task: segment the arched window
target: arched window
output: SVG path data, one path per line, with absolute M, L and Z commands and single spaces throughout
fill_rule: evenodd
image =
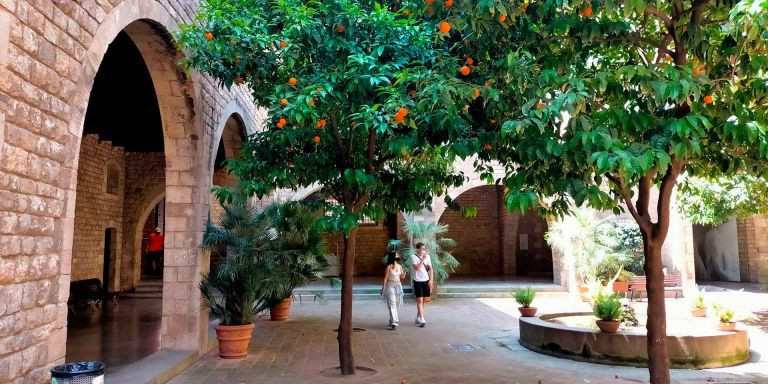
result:
M 120 188 L 121 170 L 117 164 L 112 163 L 107 165 L 106 176 L 106 193 L 113 195 L 119 195 Z

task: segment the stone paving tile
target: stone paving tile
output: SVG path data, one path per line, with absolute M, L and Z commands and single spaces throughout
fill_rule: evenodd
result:
M 271 322 L 264 318 L 257 320 L 248 356 L 241 360 L 222 360 L 214 351 L 173 380 L 172 384 L 258 383 L 303 384 L 347 383 L 352 384 L 484 383 L 535 384 L 623 384 L 647 382 L 647 369 L 592 364 L 551 357 L 529 351 L 514 342 L 518 334 L 516 307 L 512 299 L 441 299 L 427 306 L 427 327 L 420 328 L 413 324 L 415 305 L 408 301 L 401 311 L 401 327 L 394 331 L 387 330 L 387 314 L 383 303 L 378 301 L 357 301 L 354 306 L 354 325 L 367 331 L 353 333 L 353 343 L 357 365 L 376 369 L 373 375 L 360 374 L 353 377 L 328 377 L 321 375 L 321 371 L 338 365 L 338 353 L 335 329 L 338 321 L 338 302 L 323 305 L 315 303 L 294 304 L 291 320 L 284 322 Z M 768 383 L 768 373 L 754 363 L 724 371 L 672 370 L 675 384 L 706 384 L 710 378 L 719 383 Z M 543 311 L 584 310 L 583 304 L 564 298 L 539 299 L 537 304 Z M 471 344 L 476 350 L 468 352 L 455 351 L 450 344 Z

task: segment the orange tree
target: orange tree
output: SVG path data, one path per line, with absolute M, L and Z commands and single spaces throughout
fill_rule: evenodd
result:
M 396 2 L 389 4 L 366 0 L 305 1 L 301 0 L 209 0 L 201 5 L 197 22 L 182 26 L 176 36 L 187 53 L 186 64 L 219 80 L 225 86 L 248 84 L 256 105 L 269 111 L 263 128 L 245 142 L 240 159 L 229 163 L 229 167 L 239 178 L 246 193 L 263 197 L 277 189 L 321 185 L 324 193 L 338 202 L 324 207 L 329 214 L 324 220 L 328 229 L 344 233 L 341 312 L 338 339 L 342 374 L 354 374 L 355 366 L 351 346 L 352 291 L 356 228 L 362 217 L 378 218 L 385 214 L 429 208 L 434 195 L 442 195 L 449 186 L 461 185 L 465 177 L 453 170 L 454 142 L 463 157 L 481 149 L 481 141 L 473 131 L 471 112 L 467 107 L 480 91 L 465 82 L 467 69 L 449 55 L 451 26 L 426 13 L 409 11 Z
M 454 0 L 450 5 L 435 3 L 464 40 L 453 51 L 454 56 L 466 58 L 473 72 L 469 80 L 485 87 L 482 99 L 473 104 L 484 124 L 496 131 L 492 150 L 480 153 L 480 160 L 498 159 L 505 167 L 506 205 L 515 211 L 535 207 L 546 213 L 562 215 L 583 204 L 617 213 L 627 209 L 642 231 L 648 292 L 648 350 L 650 379 L 653 384 L 669 383 L 665 309 L 661 250 L 669 229 L 670 205 L 679 174 L 712 179 L 742 173 L 767 177 L 768 139 L 766 132 L 768 101 L 768 57 L 766 53 L 768 9 L 767 0 L 668 0 L 651 2 L 644 0 Z M 489 175 L 489 162 L 480 162 L 478 168 Z M 658 188 L 658 201 L 651 198 L 653 188 Z

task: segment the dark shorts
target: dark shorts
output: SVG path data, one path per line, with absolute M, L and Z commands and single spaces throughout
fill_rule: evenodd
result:
M 431 295 L 429 284 L 429 281 L 414 281 L 413 288 L 415 297 L 419 298 L 420 297 L 430 297 Z
M 163 255 L 163 250 L 158 250 L 160 251 L 148 251 L 147 254 L 149 256 L 150 260 L 158 261 L 158 263 L 161 259 Z

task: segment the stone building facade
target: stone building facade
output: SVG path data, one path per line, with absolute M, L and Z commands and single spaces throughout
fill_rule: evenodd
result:
M 250 133 L 258 128 L 264 112 L 253 108 L 247 88 L 220 89 L 212 79 L 194 72 L 188 74 L 176 65 L 184 55 L 175 48 L 169 34 L 182 22 L 193 20 L 198 0 L 0 0 L 0 383 L 47 383 L 49 367 L 65 360 L 69 282 L 103 275 L 103 243 L 95 244 L 87 233 L 115 228 L 110 290 L 130 290 L 139 278 L 141 239 L 148 215 L 162 202 L 165 236 L 161 348 L 202 352 L 208 341 L 208 316 L 200 310 L 199 277 L 209 266 L 209 254 L 200 248 L 203 229 L 212 205 L 210 189 L 213 184 L 216 155 L 225 126 Z M 131 153 L 82 132 L 94 80 L 111 42 L 120 32 L 127 34 L 140 53 L 150 75 L 160 113 L 163 136 L 163 153 Z M 493 246 L 483 251 L 495 256 L 494 273 L 514 274 L 518 268 L 516 257 L 522 227 L 535 229 L 527 234 L 529 249 L 545 250 L 531 239 L 543 231 L 541 221 L 528 224 L 527 219 L 503 212 L 496 199 L 498 192 L 475 176 L 462 187 L 449 190 L 450 197 L 489 202 L 488 226 L 496 225 L 496 238 L 484 240 Z M 768 244 L 765 235 L 768 219 L 760 216 L 739 222 L 739 255 L 746 260 L 742 274 L 751 281 L 768 279 Z M 670 263 L 682 269 L 687 282 L 692 281 L 693 265 L 690 225 L 676 218 L 664 252 Z M 370 255 L 357 266 L 361 273 L 375 273 L 384 239 L 403 236 L 400 221 L 368 227 L 369 241 L 357 241 L 362 253 Z M 449 221 L 459 237 L 473 225 L 451 217 L 440 197 L 436 197 L 432 210 L 415 214 L 418 220 Z M 553 282 L 573 288 L 565 255 L 552 252 Z M 279 198 L 303 198 L 313 191 L 309 189 L 277 194 Z M 230 149 L 237 146 L 238 136 L 227 134 L 224 141 Z M 471 160 L 456 165 L 471 174 Z M 216 184 L 229 183 L 225 175 L 218 174 Z
M 70 281 L 102 273 L 92 266 L 96 256 L 83 255 L 85 268 L 72 270 L 84 238 L 79 237 L 81 220 L 88 222 L 87 208 L 77 209 L 88 193 L 78 187 L 87 182 L 101 185 L 108 180 L 78 170 L 97 167 L 88 151 L 90 138 L 83 138 L 83 123 L 94 79 L 110 43 L 121 32 L 126 32 L 141 53 L 152 80 L 162 120 L 164 148 L 164 187 L 154 199 L 165 199 L 166 243 L 161 347 L 199 352 L 207 341 L 208 317 L 199 308 L 200 299 L 196 285 L 199 274 L 208 267 L 208 254 L 199 248 L 204 223 L 209 211 L 213 160 L 225 122 L 235 113 L 250 132 L 257 126 L 261 115 L 252 105 L 246 88 L 220 89 L 211 79 L 193 72 L 189 77 L 177 64 L 182 57 L 169 37 L 180 21 L 192 21 L 198 1 L 179 0 L 94 0 L 72 1 L 29 0 L 0 0 L 0 382 L 46 383 L 51 365 L 65 361 L 67 303 Z M 104 197 L 103 202 L 110 215 L 118 218 L 108 225 L 121 228 L 141 226 L 141 214 L 153 209 L 152 192 L 129 199 L 124 188 L 122 196 Z M 124 267 L 114 281 L 125 287 L 131 286 L 131 267 Z M 135 185 L 127 166 L 121 176 L 122 186 Z M 104 142 L 92 146 L 103 150 L 103 156 L 117 155 L 118 149 L 107 150 Z M 119 169 L 121 161 L 117 156 L 109 160 Z M 120 256 L 136 251 L 132 249 L 119 249 Z M 122 238 L 136 233 L 124 229 Z M 136 163 L 128 153 L 124 161 Z M 122 198 L 123 212 L 117 212 Z

